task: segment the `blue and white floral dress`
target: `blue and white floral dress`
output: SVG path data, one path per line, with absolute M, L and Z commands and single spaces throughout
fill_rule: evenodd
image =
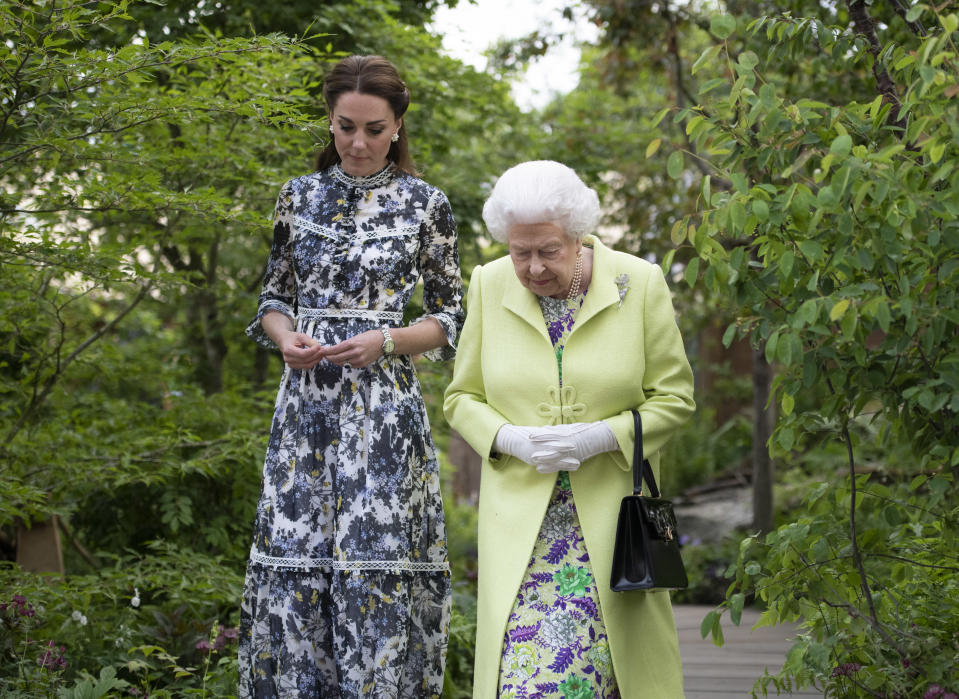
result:
M 507 623 L 501 662 L 498 696 L 502 699 L 619 699 L 605 626 L 600 609 L 597 588 L 579 521 L 568 472 L 560 471 L 520 589 Z M 556 355 L 561 383 L 563 348 L 586 296 L 584 292 L 571 301 L 542 297 L 538 298 Z
M 343 368 L 324 360 L 310 370 L 284 370 L 276 401 L 241 611 L 239 696 L 420 699 L 441 694 L 449 625 L 450 577 L 438 468 L 423 399 L 410 356 L 384 357 L 365 369 Z M 428 355 L 434 359 L 451 359 L 463 319 L 455 225 L 447 197 L 439 190 L 391 166 L 370 177 L 352 177 L 337 167 L 288 181 L 279 195 L 274 220 L 274 237 L 257 316 L 246 332 L 258 342 L 272 346 L 259 321 L 266 312 L 279 311 L 294 319 L 296 329 L 329 346 L 367 330 L 400 325 L 417 282 L 422 276 L 424 315 L 412 322 L 433 318 L 442 326 L 450 344 Z

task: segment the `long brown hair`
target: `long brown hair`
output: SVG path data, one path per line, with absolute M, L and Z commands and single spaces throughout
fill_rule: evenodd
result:
M 374 55 L 355 55 L 343 59 L 336 64 L 324 80 L 323 95 L 328 111 L 332 113 L 341 95 L 352 92 L 380 97 L 389 104 L 396 119 L 403 117 L 410 103 L 410 93 L 394 65 L 383 57 Z M 398 140 L 391 144 L 387 157 L 402 170 L 414 175 L 419 175 L 409 153 L 405 121 L 398 132 Z M 317 156 L 316 169 L 320 171 L 340 162 L 340 158 L 332 137 L 329 142 Z

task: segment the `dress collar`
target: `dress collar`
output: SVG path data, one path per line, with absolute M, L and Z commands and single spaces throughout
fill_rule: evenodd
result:
M 354 176 L 349 174 L 344 171 L 339 163 L 332 166 L 331 171 L 333 177 L 338 181 L 346 186 L 364 189 L 373 189 L 387 184 L 392 181 L 397 171 L 395 164 L 389 161 L 386 166 L 378 172 L 368 176 Z

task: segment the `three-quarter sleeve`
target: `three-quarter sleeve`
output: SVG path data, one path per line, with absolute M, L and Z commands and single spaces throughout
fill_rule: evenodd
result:
M 261 319 L 268 312 L 277 311 L 295 320 L 296 283 L 292 263 L 291 241 L 293 198 L 292 182 L 287 182 L 281 190 L 275 206 L 273 220 L 273 240 L 270 255 L 264 276 L 262 290 L 259 297 L 257 315 L 246 329 L 246 334 L 261 345 L 271 348 L 276 348 L 275 344 L 262 327 Z
M 441 326 L 447 338 L 448 344 L 424 353 L 427 358 L 436 361 L 452 359 L 455 355 L 456 345 L 464 320 L 464 313 L 462 305 L 462 285 L 457 244 L 456 226 L 449 200 L 442 191 L 436 190 L 430 199 L 420 231 L 419 265 L 424 283 L 423 298 L 424 314 L 412 321 L 411 325 L 433 317 Z

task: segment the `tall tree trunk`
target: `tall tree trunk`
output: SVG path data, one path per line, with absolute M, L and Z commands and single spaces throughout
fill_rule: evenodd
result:
M 767 445 L 773 430 L 774 420 L 774 407 L 767 408 L 772 380 L 771 368 L 765 357 L 764 348 L 760 347 L 753 352 L 753 398 L 754 418 L 752 451 L 753 507 L 753 528 L 765 534 L 774 528 L 774 510 L 773 493 L 774 465 Z

